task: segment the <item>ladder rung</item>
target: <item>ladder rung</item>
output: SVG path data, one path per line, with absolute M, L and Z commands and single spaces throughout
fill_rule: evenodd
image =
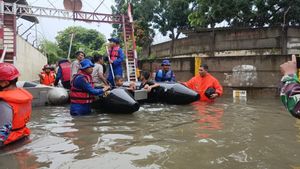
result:
M 12 36 L 4 36 L 3 39 L 6 40 L 13 40 L 15 38 Z
M 11 59 L 4 59 L 4 62 L 13 62 L 15 60 Z

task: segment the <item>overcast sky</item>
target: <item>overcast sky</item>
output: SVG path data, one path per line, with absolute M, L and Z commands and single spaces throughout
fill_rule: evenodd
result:
M 39 17 L 39 24 L 37 24 L 37 35 L 40 40 L 45 38 L 54 42 L 56 36 L 58 32 L 63 30 L 70 26 L 82 26 L 89 29 L 94 29 L 100 32 L 106 36 L 108 39 L 113 30 L 111 24 L 101 23 L 89 23 L 78 21 L 66 20 L 53 18 Z M 32 6 L 48 7 L 51 8 L 64 9 L 63 0 L 27 0 L 28 4 Z M 90 12 L 95 10 L 97 6 L 101 3 L 102 0 L 82 0 L 83 6 L 81 11 L 88 11 Z M 111 14 L 111 6 L 115 4 L 113 0 L 104 0 L 103 4 L 100 7 L 96 12 L 100 13 L 104 13 Z M 19 34 L 21 34 L 27 30 L 31 25 L 32 23 L 20 19 L 17 23 L 19 27 Z M 34 26 L 33 28 L 22 36 L 25 38 L 28 36 L 29 41 L 34 41 L 36 32 Z
M 56 36 L 58 32 L 63 30 L 70 26 L 82 26 L 89 29 L 95 29 L 103 34 L 108 38 L 109 38 L 113 30 L 111 24 L 101 23 L 89 23 L 78 21 L 67 20 L 52 18 L 38 17 L 40 23 L 36 25 L 37 32 L 34 27 L 24 34 L 23 37 L 28 39 L 29 42 L 34 42 L 37 33 L 38 41 L 44 40 L 42 39 L 47 39 L 54 42 Z M 47 7 L 51 8 L 64 9 L 63 0 L 27 0 L 28 4 L 32 6 Z M 82 11 L 92 12 L 99 6 L 102 0 L 82 0 L 83 8 L 82 6 Z M 96 12 L 99 13 L 104 13 L 111 14 L 111 6 L 114 5 L 114 0 L 105 0 Z M 23 34 L 32 24 L 22 19 L 17 20 L 17 24 L 19 27 L 19 34 Z M 159 33 L 155 38 L 154 43 L 158 43 L 163 42 L 170 38 L 164 37 Z

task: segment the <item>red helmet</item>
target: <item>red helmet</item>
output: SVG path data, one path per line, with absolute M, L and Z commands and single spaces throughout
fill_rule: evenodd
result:
M 13 80 L 18 77 L 20 76 L 20 74 L 16 67 L 14 65 L 7 63 L 0 63 L 0 80 L 3 80 L 1 81 L 5 80 L 9 81 Z

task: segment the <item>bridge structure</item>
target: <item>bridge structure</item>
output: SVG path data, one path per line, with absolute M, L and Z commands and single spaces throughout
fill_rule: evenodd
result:
M 88 12 L 77 10 L 71 10 L 51 8 L 45 7 L 31 6 L 26 3 L 22 4 L 5 2 L 8 0 L 0 0 L 0 51 L 1 61 L 4 62 L 14 63 L 14 59 L 16 59 L 16 38 L 17 32 L 16 19 L 20 17 L 25 19 L 37 17 L 43 17 L 63 19 L 70 20 L 88 22 L 97 22 L 113 24 L 121 24 L 122 26 L 124 47 L 124 52 L 126 56 L 126 65 L 127 77 L 128 81 L 137 81 L 137 75 L 136 71 L 137 59 L 136 45 L 134 33 L 134 23 L 132 17 L 131 10 L 131 6 L 132 5 L 128 4 L 128 14 L 118 15 L 108 14 L 93 12 Z M 33 19 L 36 23 L 39 21 Z

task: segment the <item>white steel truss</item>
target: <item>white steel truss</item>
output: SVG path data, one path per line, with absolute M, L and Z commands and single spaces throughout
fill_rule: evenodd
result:
M 90 12 L 74 11 L 70 11 L 62 9 L 58 9 L 42 7 L 30 6 L 26 5 L 22 5 L 14 3 L 5 3 L 0 1 L 1 2 L 0 7 L 0 13 L 16 15 L 21 16 L 35 16 L 46 17 L 55 18 L 68 19 L 81 21 L 92 22 L 101 22 L 114 24 L 122 24 L 122 17 L 121 15 L 117 15 L 98 13 Z

